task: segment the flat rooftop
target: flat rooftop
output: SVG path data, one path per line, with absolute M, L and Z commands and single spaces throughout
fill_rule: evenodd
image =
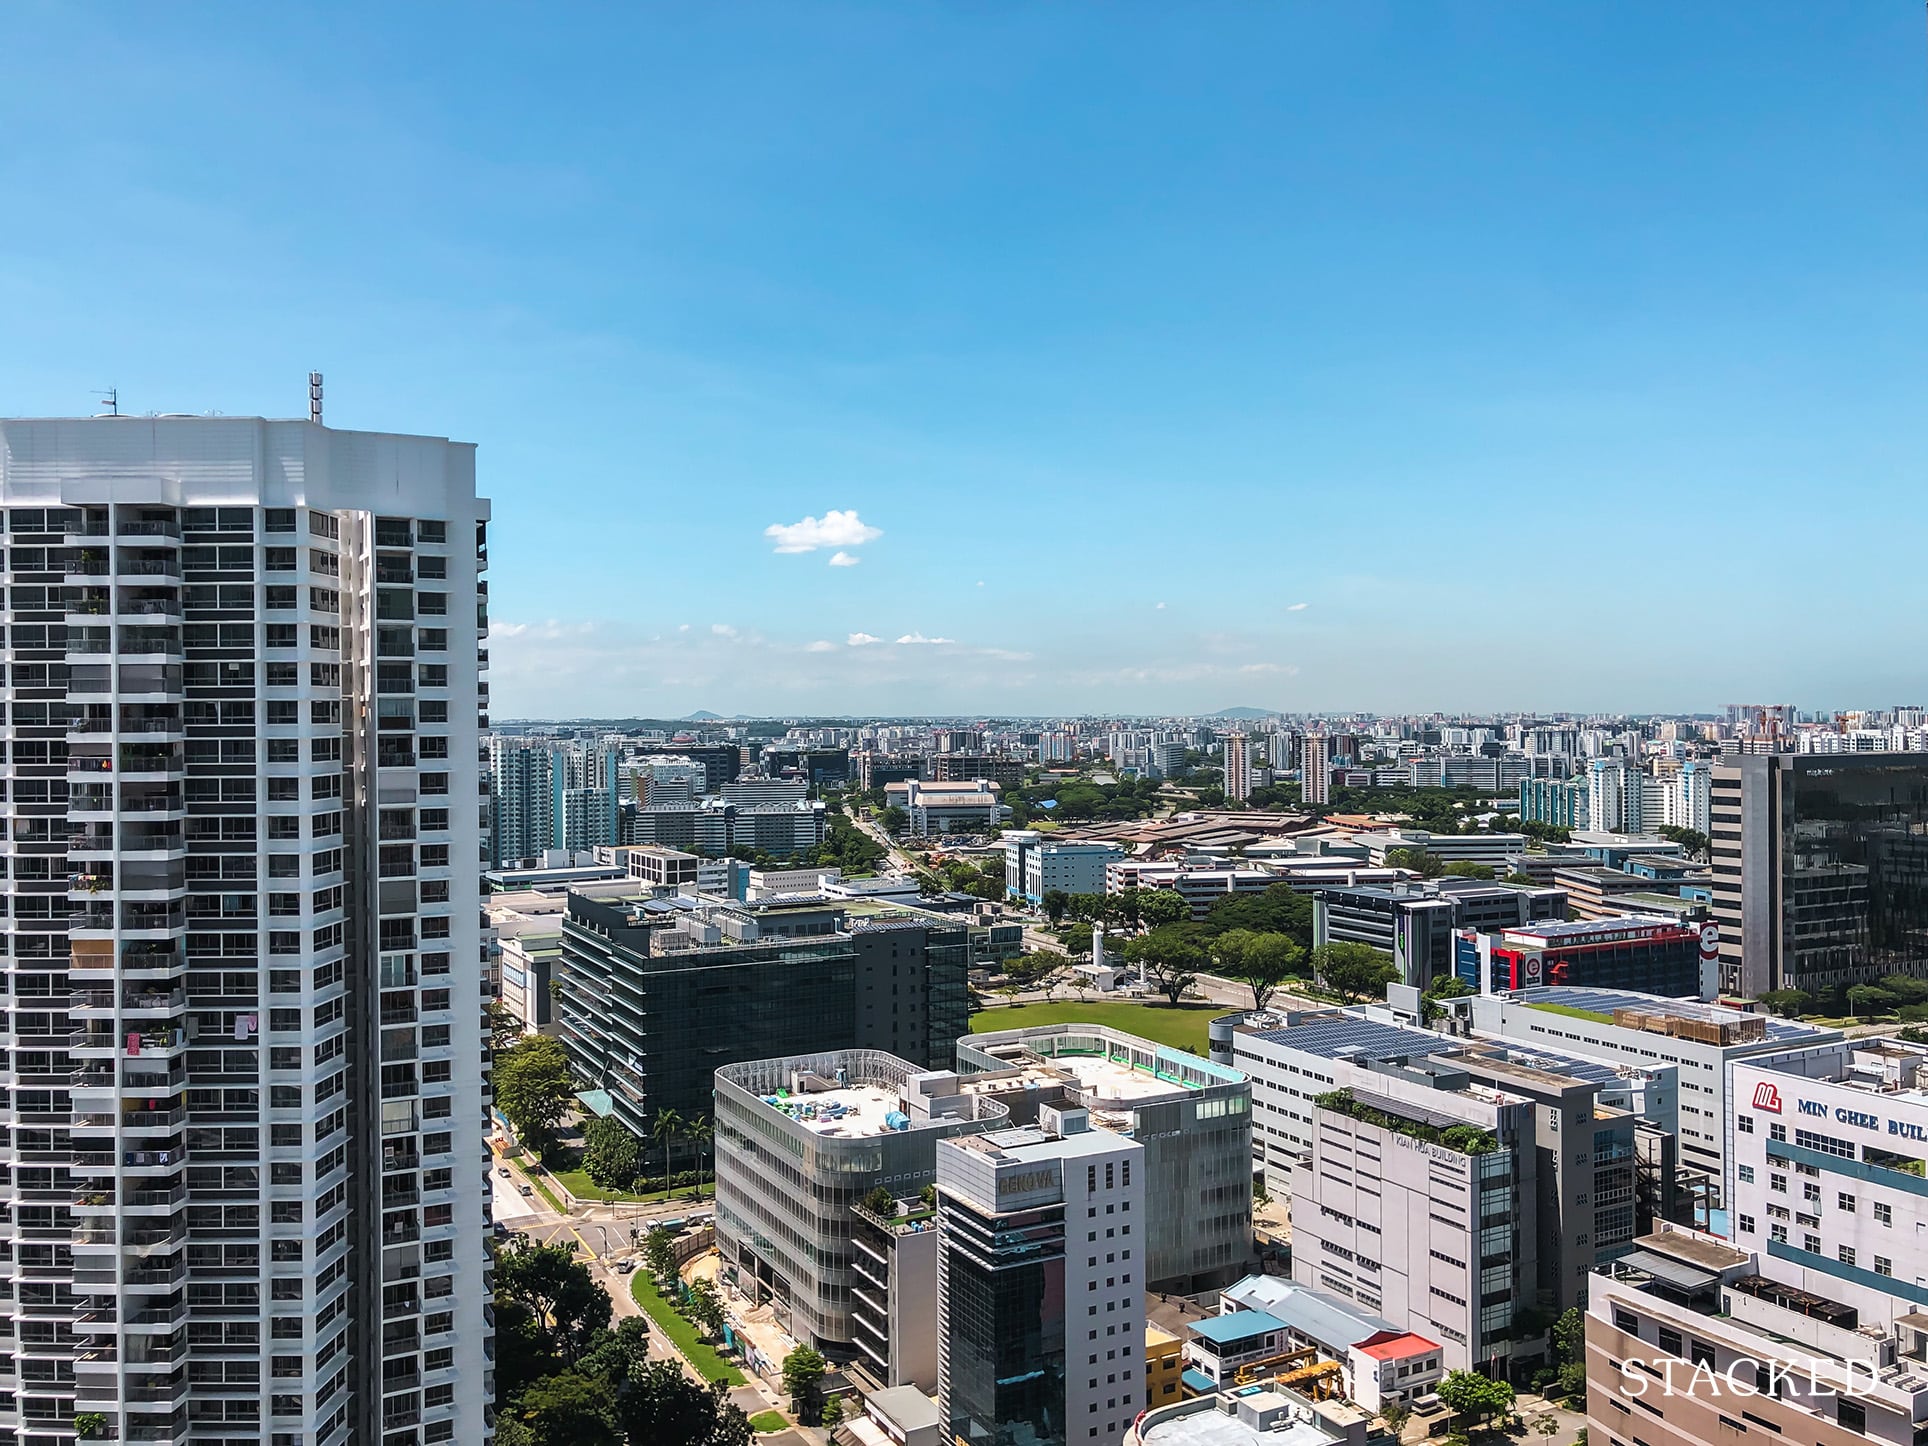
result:
M 1280 1028 L 1251 1031 L 1254 1037 L 1328 1059 L 1347 1057 L 1378 1059 L 1429 1056 L 1454 1049 L 1454 1041 L 1430 1032 L 1386 1024 L 1354 1014 L 1317 1014 L 1301 1023 Z
M 1331 1446 L 1336 1439 L 1331 1433 L 1311 1423 L 1294 1421 L 1284 1430 L 1262 1432 L 1232 1416 L 1220 1413 L 1214 1404 L 1207 1404 L 1201 1409 L 1140 1428 L 1140 1441 L 1146 1446 Z
M 765 1103 L 817 1135 L 842 1138 L 858 1138 L 897 1132 L 896 1120 L 908 1120 L 897 1092 L 880 1085 L 859 1084 L 827 1090 L 799 1093 L 779 1090 L 775 1096 L 763 1096 Z
M 1616 1009 L 1632 1009 L 1705 1023 L 1720 1024 L 1743 1018 L 1765 1018 L 1767 1040 L 1819 1042 L 1825 1037 L 1833 1037 L 1839 1032 L 1770 1016 L 1757 1016 L 1722 1005 L 1650 995 L 1641 992 L 1559 986 L 1509 991 L 1502 997 L 1523 1005 L 1549 1004 L 1568 1009 L 1576 1009 L 1611 1017 Z

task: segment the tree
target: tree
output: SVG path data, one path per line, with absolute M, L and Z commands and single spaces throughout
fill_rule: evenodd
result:
M 571 1370 L 546 1377 L 527 1387 L 513 1405 L 512 1411 L 530 1446 L 623 1446 L 623 1436 L 606 1382 Z
M 495 1105 L 516 1131 L 540 1153 L 553 1142 L 554 1132 L 573 1106 L 578 1085 L 561 1042 L 553 1038 L 538 1035 L 527 1036 L 495 1057 L 492 1079 Z
M 1585 1318 L 1579 1309 L 1570 1307 L 1559 1316 L 1549 1330 L 1549 1339 L 1555 1365 L 1564 1365 L 1584 1359 L 1585 1336 Z
M 1152 987 L 1166 996 L 1169 1003 L 1176 1006 L 1194 983 L 1205 961 L 1203 950 L 1167 925 L 1127 944 L 1125 954 L 1128 961 L 1142 966 Z
M 1234 895 L 1218 901 L 1209 912 L 1203 928 L 1215 935 L 1233 929 L 1286 934 L 1303 948 L 1311 948 L 1313 924 L 1313 903 L 1309 896 L 1300 893 L 1287 883 L 1270 885 L 1261 893 Z
M 1477 880 L 1489 881 L 1495 878 L 1495 871 L 1492 866 L 1464 860 L 1447 863 L 1442 872 L 1444 876 L 1459 877 Z
M 1041 900 L 1043 911 L 1052 925 L 1058 925 L 1064 918 L 1072 896 L 1062 889 L 1045 890 Z
M 1145 923 L 1152 927 L 1177 923 L 1191 917 L 1190 905 L 1177 891 L 1168 889 L 1144 891 L 1139 903 L 1139 911 Z
M 1811 996 L 1802 990 L 1791 988 L 1785 988 L 1765 992 L 1758 1001 L 1772 1013 L 1786 1019 L 1798 1019 L 1812 1008 L 1814 1002 Z
M 1677 826 L 1663 826 L 1657 830 L 1659 835 L 1681 846 L 1687 854 L 1697 860 L 1705 861 L 1709 855 L 1710 839 L 1705 833 Z
M 698 1279 L 691 1284 L 685 1310 L 686 1316 L 712 1339 L 720 1337 L 725 1325 L 725 1316 L 721 1297 L 713 1281 L 708 1279 Z
M 688 1123 L 683 1133 L 692 1145 L 696 1156 L 697 1174 L 696 1197 L 702 1198 L 706 1160 L 710 1158 L 714 1142 L 714 1123 L 708 1115 L 698 1115 Z
M 901 837 L 910 822 L 909 813 L 903 808 L 896 805 L 889 805 L 882 809 L 878 817 L 878 822 L 888 835 L 893 838 Z
M 1504 882 L 1514 885 L 1531 887 L 1537 886 L 1538 882 L 1532 874 L 1516 871 L 1508 874 Z
M 676 1271 L 672 1234 L 660 1225 L 651 1228 L 645 1238 L 644 1247 L 644 1258 L 651 1275 L 660 1281 L 668 1281 L 674 1278 Z
M 825 1402 L 820 1415 L 820 1425 L 827 1430 L 832 1430 L 843 1423 L 845 1413 L 842 1397 L 832 1396 Z
M 665 1360 L 649 1360 L 637 1353 L 623 1374 L 613 1376 L 615 1414 L 627 1435 L 629 1446 L 650 1446 L 654 1443 L 675 1443 L 680 1446 L 749 1446 L 755 1437 L 743 1412 L 728 1400 L 728 1387 L 722 1382 L 704 1384 L 690 1378 L 677 1363 Z
M 643 1169 L 642 1144 L 638 1137 L 618 1120 L 606 1117 L 593 1119 L 584 1128 L 583 1169 L 597 1186 L 609 1191 L 628 1191 Z
M 1235 980 L 1252 990 L 1254 1010 L 1263 1010 L 1285 980 L 1298 972 L 1303 959 L 1303 952 L 1295 941 L 1283 933 L 1257 933 L 1247 930 L 1230 930 L 1213 941 L 1212 951 L 1224 976 Z
M 1511 1408 L 1515 1398 L 1514 1389 L 1507 1383 L 1467 1370 L 1452 1370 L 1436 1390 L 1443 1404 L 1458 1415 L 1476 1417 L 1483 1423 Z
M 885 1186 L 879 1185 L 872 1188 L 861 1201 L 864 1208 L 874 1214 L 887 1217 L 895 1213 L 896 1199 Z
M 684 1128 L 684 1120 L 680 1113 L 671 1108 L 658 1109 L 653 1119 L 651 1133 L 663 1148 L 664 1156 L 664 1179 L 666 1192 L 670 1189 L 670 1181 L 673 1174 L 673 1143 Z
M 1048 989 L 1053 980 L 1070 965 L 1067 956 L 1051 950 L 1036 950 L 1006 961 L 1004 968 L 1005 975 L 1019 991 Z
M 1349 1003 L 1358 999 L 1381 997 L 1387 984 L 1399 979 L 1398 971 L 1390 957 L 1364 944 L 1355 942 L 1334 942 L 1317 947 L 1312 955 L 1315 972 L 1324 985 Z
M 521 1019 L 500 1001 L 492 1000 L 483 1005 L 483 1023 L 490 1036 L 492 1054 L 499 1055 L 514 1045 L 523 1037 L 524 1027 Z
M 1067 952 L 1074 955 L 1089 955 L 1092 951 L 1093 925 L 1082 922 L 1070 922 L 1061 926 L 1059 934 Z
M 588 1346 L 595 1333 L 606 1328 L 612 1316 L 612 1304 L 607 1293 L 569 1248 L 521 1243 L 512 1245 L 497 1254 L 494 1290 L 499 1308 L 507 1300 L 528 1312 L 536 1347 L 572 1366 Z
M 790 1399 L 792 1412 L 803 1425 L 819 1424 L 824 1404 L 822 1381 L 827 1368 L 824 1357 L 812 1347 L 803 1344 L 787 1354 L 782 1365 L 782 1380 L 784 1388 Z
M 1385 866 L 1407 869 L 1425 878 L 1438 878 L 1445 870 L 1445 861 L 1440 855 L 1422 848 L 1403 847 L 1386 850 Z
M 1397 1439 L 1400 1435 L 1411 1414 L 1410 1406 L 1401 1401 L 1392 1401 L 1382 1408 L 1380 1417 L 1389 1432 Z
M 1882 991 L 1874 985 L 1859 984 L 1847 988 L 1846 995 L 1851 1009 L 1856 1017 L 1866 1019 L 1881 1011 L 1886 1000 Z

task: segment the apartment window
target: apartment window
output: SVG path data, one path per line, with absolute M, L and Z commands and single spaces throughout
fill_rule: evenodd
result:
M 1736 1119 L 1736 1126 L 1739 1133 L 1751 1134 L 1755 1132 L 1755 1125 L 1751 1116 L 1741 1115 Z
M 1884 1226 L 1892 1226 L 1892 1210 L 1889 1204 L 1881 1202 L 1874 1202 L 1872 1209 L 1875 1221 Z
M 1746 1214 L 1740 1214 L 1737 1219 L 1739 1233 L 1750 1234 L 1756 1233 L 1756 1220 L 1754 1216 Z
M 1769 1136 L 1771 1140 L 1785 1143 L 1788 1138 L 1787 1128 L 1785 1124 L 1779 1123 L 1769 1123 Z
M 1657 1343 L 1661 1351 L 1668 1355 L 1678 1357 L 1683 1354 L 1683 1338 L 1679 1332 L 1666 1327 L 1660 1327 L 1657 1332 Z
M 1802 1249 L 1810 1253 L 1819 1255 L 1822 1251 L 1822 1241 L 1820 1236 L 1810 1233 L 1804 1233 Z
M 1873 1259 L 1873 1269 L 1875 1274 L 1883 1276 L 1892 1276 L 1893 1271 L 1891 1258 L 1877 1254 Z
M 1739 1164 L 1737 1168 L 1737 1177 L 1741 1183 L 1755 1183 L 1755 1170 L 1753 1166 L 1748 1164 Z
M 1851 1213 L 1855 1213 L 1857 1206 L 1857 1200 L 1855 1195 L 1840 1191 L 1837 1195 L 1837 1207 L 1841 1210 Z
M 1769 1229 L 1770 1237 L 1773 1242 L 1786 1244 L 1789 1236 L 1787 1226 L 1779 1223 L 1771 1223 Z
M 1852 1267 L 1856 1264 L 1856 1251 L 1854 1247 L 1846 1245 L 1838 1246 L 1837 1258 L 1841 1264 Z
M 1783 1174 L 1776 1172 L 1770 1172 L 1769 1181 L 1770 1190 L 1779 1193 L 1787 1193 L 1787 1177 Z
M 1837 1396 L 1836 1411 L 1838 1424 L 1847 1430 L 1859 1434 L 1865 1434 L 1866 1422 L 1865 1406 L 1860 1402 Z

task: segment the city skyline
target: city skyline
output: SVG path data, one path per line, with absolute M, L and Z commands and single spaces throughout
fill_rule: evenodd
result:
M 785 12 L 557 17 L 537 30 L 388 12 L 368 27 L 301 15 L 126 17 L 109 29 L 51 7 L 12 17 L 26 67 L 0 103 L 9 198 L 38 222 L 7 241 L 0 414 L 76 415 L 117 385 L 123 410 L 302 414 L 306 371 L 324 370 L 332 425 L 438 433 L 481 445 L 501 521 L 493 676 L 501 716 L 717 712 L 1148 712 L 1499 707 L 1694 711 L 1731 697 L 1908 698 L 1928 628 L 1909 605 L 1905 526 L 1922 441 L 1919 40 L 1912 11 L 1771 6 L 1735 11 L 1276 7 L 1158 14 Z

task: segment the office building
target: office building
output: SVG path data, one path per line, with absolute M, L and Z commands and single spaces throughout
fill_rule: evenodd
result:
M 1284 881 L 1277 874 L 1263 868 L 1217 868 L 1141 861 L 1129 857 L 1106 865 L 1106 893 L 1120 893 L 1129 888 L 1176 891 L 1189 905 L 1194 920 L 1204 920 L 1214 905 L 1228 896 L 1261 892 Z
M 957 1041 L 957 1066 L 968 1090 L 1002 1099 L 1014 1124 L 1029 1124 L 1044 1104 L 1082 1107 L 1092 1128 L 1126 1134 L 1144 1145 L 1148 1184 L 1140 1237 L 1141 1279 L 1149 1290 L 1194 1294 L 1243 1276 L 1253 1258 L 1251 1085 L 1239 1069 L 1097 1025 L 1058 1024 L 974 1034 Z
M 1523 834 L 1505 833 L 1442 835 L 1418 828 L 1355 834 L 1353 842 L 1364 846 L 1373 865 L 1386 866 L 1388 853 L 1402 850 L 1430 853 L 1447 863 L 1468 862 L 1490 866 L 1501 876 L 1509 871 L 1511 859 L 1527 852 L 1527 840 Z
M 1253 1082 L 1254 1141 L 1269 1192 L 1292 1198 L 1294 1281 L 1340 1296 L 1397 1328 L 1447 1342 L 1448 1369 L 1484 1360 L 1500 1347 L 1490 1311 L 1482 1315 L 1474 1303 L 1502 1288 L 1480 1272 L 1508 1265 L 1507 1298 L 1553 1314 L 1575 1303 L 1587 1268 L 1631 1241 L 1640 1219 L 1637 1155 L 1642 1121 L 1671 1134 L 1678 1077 L 1667 1067 L 1625 1072 L 1576 1055 L 1491 1039 L 1466 1040 L 1393 1025 L 1357 1012 L 1322 1011 L 1301 1015 L 1233 1015 L 1211 1025 L 1214 1057 L 1227 1052 Z M 1469 1215 L 1468 1181 L 1475 1175 L 1483 1192 L 1511 1192 L 1508 1261 L 1490 1243 L 1466 1238 Z M 1664 1202 L 1674 1191 L 1665 1149 L 1657 1151 L 1653 1198 Z M 1522 1338 L 1505 1351 L 1527 1360 L 1543 1346 Z M 1570 1141 L 1583 1125 L 1588 1132 L 1585 1152 L 1573 1152 Z M 1485 1157 L 1496 1142 L 1503 1167 Z
M 757 1306 L 767 1304 L 786 1332 L 838 1360 L 864 1355 L 873 1377 L 884 1385 L 936 1386 L 936 1260 L 934 1221 L 914 1202 L 934 1178 L 937 1140 L 1008 1124 L 1008 1110 L 993 1096 L 960 1091 L 956 1075 L 931 1071 L 881 1051 L 858 1048 L 733 1064 L 715 1070 L 716 1234 L 724 1274 Z M 859 1205 L 880 1185 L 902 1204 L 882 1217 L 866 1211 L 870 1234 L 859 1244 Z
M 1438 883 L 1401 883 L 1383 887 L 1320 888 L 1314 895 L 1313 946 L 1334 942 L 1359 942 L 1391 956 L 1403 982 L 1423 988 L 1455 970 L 1455 950 L 1460 930 L 1488 931 L 1565 918 L 1566 894 L 1559 888 L 1485 884 L 1467 880 L 1443 880 Z
M 1720 1183 L 1726 1174 L 1730 1067 L 1753 1057 L 1837 1043 L 1841 1032 L 1696 1001 L 1663 998 L 1638 992 L 1568 988 L 1543 988 L 1446 1001 L 1445 1009 L 1468 1020 L 1474 1031 L 1525 1044 L 1598 1058 L 1627 1070 L 1669 1065 L 1678 1070 L 1680 1164 L 1704 1180 L 1713 1204 L 1721 1204 Z
M 1917 753 L 1780 754 L 1724 757 L 1713 769 L 1711 811 L 1714 917 L 1721 930 L 1722 991 L 1734 997 L 1756 997 L 1773 989 L 1796 988 L 1822 998 L 1836 990 L 1892 974 L 1928 974 L 1928 756 Z
M 917 837 L 957 832 L 982 833 L 997 829 L 1011 811 L 1000 802 L 1001 785 L 993 781 L 981 779 L 968 783 L 929 784 L 916 780 L 887 784 L 885 790 L 888 803 L 903 808 L 909 816 L 909 831 Z
M 4 966 L 13 1007 L 8 1130 L 0 1150 L 0 1251 L 11 1264 L 0 1316 L 9 1371 L 0 1427 L 23 1442 L 71 1439 L 76 1417 L 98 1413 L 120 1441 L 485 1441 L 491 1390 L 483 1150 L 480 742 L 487 505 L 474 496 L 474 449 L 438 438 L 333 431 L 313 422 L 198 417 L 0 421 L 0 508 L 4 508 L 10 762 Z
M 1105 893 L 1105 872 L 1108 865 L 1125 857 L 1124 850 L 1116 844 L 1096 842 L 1060 842 L 1034 830 L 1006 830 L 1002 836 L 1005 852 L 1007 896 L 1035 904 L 1041 903 L 1046 893 L 1057 891 L 1070 895 Z
M 704 744 L 678 742 L 640 745 L 633 750 L 637 756 L 644 759 L 666 756 L 700 763 L 705 771 L 704 781 L 695 791 L 699 796 L 719 794 L 725 785 L 739 777 L 743 770 L 742 750 L 735 744 Z
M 1928 1409 L 1928 1320 L 1915 1305 L 1858 1306 L 1801 1288 L 1789 1278 L 1782 1263 L 1745 1239 L 1728 1240 L 1676 1227 L 1640 1239 L 1632 1252 L 1604 1266 L 1591 1281 L 1585 1330 L 1588 1438 L 1593 1443 L 1802 1442 L 1824 1446 L 1909 1445 L 1920 1440 Z
M 1928 1261 L 1919 1242 L 1928 1234 L 1928 1192 L 1922 1183 L 1928 1164 L 1928 1048 L 1892 1038 L 1856 1038 L 1780 1055 L 1737 1061 L 1732 1068 L 1730 1106 L 1732 1113 L 1727 1183 L 1736 1248 L 1755 1251 L 1774 1263 L 1773 1275 L 1800 1290 L 1853 1309 L 1869 1320 L 1928 1307 Z
M 998 756 L 977 752 L 940 752 L 927 757 L 924 781 L 935 784 L 971 784 L 983 781 L 994 783 L 1001 789 L 1015 788 L 1023 784 L 1025 768 L 1023 759 Z
M 1083 1112 L 1044 1106 L 1037 1125 L 938 1141 L 936 1183 L 939 1200 L 939 1408 L 951 1438 L 968 1442 L 1107 1443 L 1119 1441 L 1142 1409 L 1144 1317 L 1142 1229 L 1146 1180 L 1143 1146 L 1123 1135 L 1089 1128 Z
M 1712 925 L 1701 927 L 1659 919 L 1623 918 L 1604 920 L 1537 923 L 1486 934 L 1467 929 L 1455 937 L 1455 971 L 1474 992 L 1489 993 L 1545 986 L 1634 991 L 1673 997 L 1711 999 L 1715 991 L 1716 959 Z
M 973 945 L 967 924 L 899 906 L 807 896 L 748 901 L 662 896 L 653 890 L 618 900 L 570 893 L 558 966 L 557 1032 L 581 1078 L 609 1094 L 612 1113 L 633 1131 L 647 1137 L 656 1112 L 667 1107 L 687 1117 L 709 1112 L 716 1068 L 735 1061 L 850 1049 L 874 1049 L 934 1069 L 951 1065 L 956 1039 L 968 1030 L 967 977 Z
M 1233 732 L 1226 735 L 1223 744 L 1223 790 L 1227 801 L 1241 804 L 1249 798 L 1252 785 L 1252 767 L 1248 736 L 1241 732 Z
M 855 755 L 852 761 L 857 770 L 858 786 L 864 793 L 882 789 L 890 783 L 923 778 L 926 759 L 920 755 L 895 756 L 865 751 Z

